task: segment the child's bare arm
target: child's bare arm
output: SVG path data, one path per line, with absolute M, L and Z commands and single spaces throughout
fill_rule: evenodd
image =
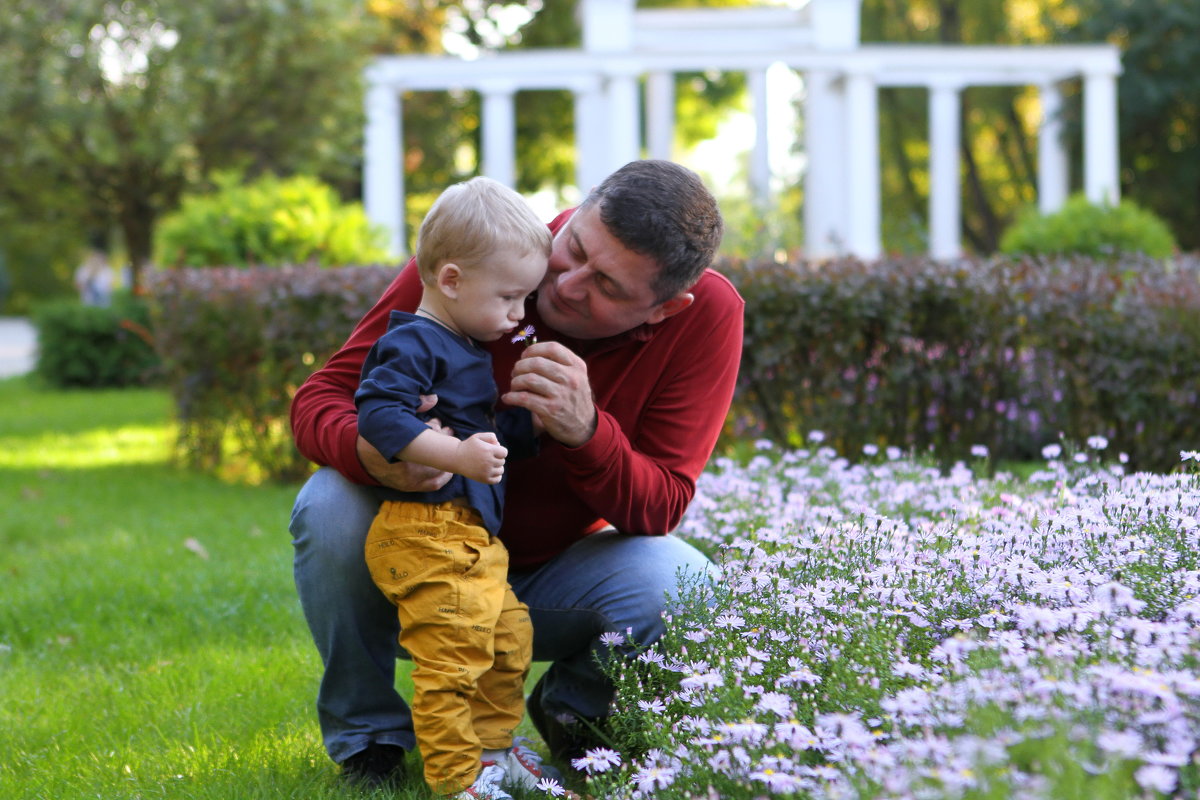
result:
M 501 445 L 494 433 L 476 433 L 464 441 L 429 430 L 421 433 L 408 444 L 398 455 L 401 460 L 424 465 L 448 472 L 452 472 L 483 483 L 498 484 L 504 472 L 504 461 L 508 451 Z

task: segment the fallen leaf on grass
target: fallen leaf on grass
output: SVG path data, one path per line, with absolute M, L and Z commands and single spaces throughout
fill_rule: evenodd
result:
M 202 559 L 207 560 L 210 558 L 209 554 L 205 547 L 196 539 L 192 537 L 190 537 L 184 540 L 184 547 L 198 556 Z

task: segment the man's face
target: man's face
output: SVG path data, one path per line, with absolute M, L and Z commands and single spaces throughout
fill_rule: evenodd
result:
M 619 334 L 646 323 L 660 322 L 677 311 L 675 299 L 659 302 L 651 285 L 660 268 L 653 259 L 629 250 L 609 233 L 602 221 L 597 207 L 591 206 L 578 210 L 555 237 L 545 277 L 538 289 L 537 306 L 541 318 L 551 328 L 575 339 L 599 339 Z

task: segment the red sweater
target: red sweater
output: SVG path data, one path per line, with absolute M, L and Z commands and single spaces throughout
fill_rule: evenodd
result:
M 741 354 L 744 301 L 726 278 L 709 269 L 693 289 L 694 304 L 668 319 L 603 340 L 578 341 L 557 334 L 540 323 L 534 303 L 529 304 L 526 321 L 535 326 L 539 341 L 561 341 L 585 360 L 598 411 L 597 430 L 587 444 L 570 449 L 544 436 L 539 456 L 509 464 L 505 517 L 500 532 L 514 567 L 530 567 L 546 562 L 583 537 L 609 524 L 628 534 L 665 534 L 677 526 L 693 496 L 696 480 L 711 454 L 731 402 Z M 352 481 L 375 485 L 356 455 L 357 430 L 354 397 L 364 359 L 374 342 L 386 331 L 390 310 L 415 311 L 423 291 L 412 259 L 361 321 L 340 350 L 299 388 L 291 408 L 292 431 L 299 451 L 315 463 L 332 466 Z M 505 339 L 489 344 L 500 394 L 507 392 L 512 368 L 524 348 Z M 564 212 L 549 225 L 556 233 L 571 212 Z

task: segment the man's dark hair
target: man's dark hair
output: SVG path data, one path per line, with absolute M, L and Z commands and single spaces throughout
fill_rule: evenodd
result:
M 609 232 L 629 250 L 653 259 L 661 266 L 652 286 L 660 302 L 691 288 L 711 263 L 720 244 L 723 233 L 723 222 L 716 200 L 696 173 L 680 165 L 666 160 L 638 160 L 625 165 L 610 175 L 585 198 L 580 208 L 597 205 L 601 220 Z

